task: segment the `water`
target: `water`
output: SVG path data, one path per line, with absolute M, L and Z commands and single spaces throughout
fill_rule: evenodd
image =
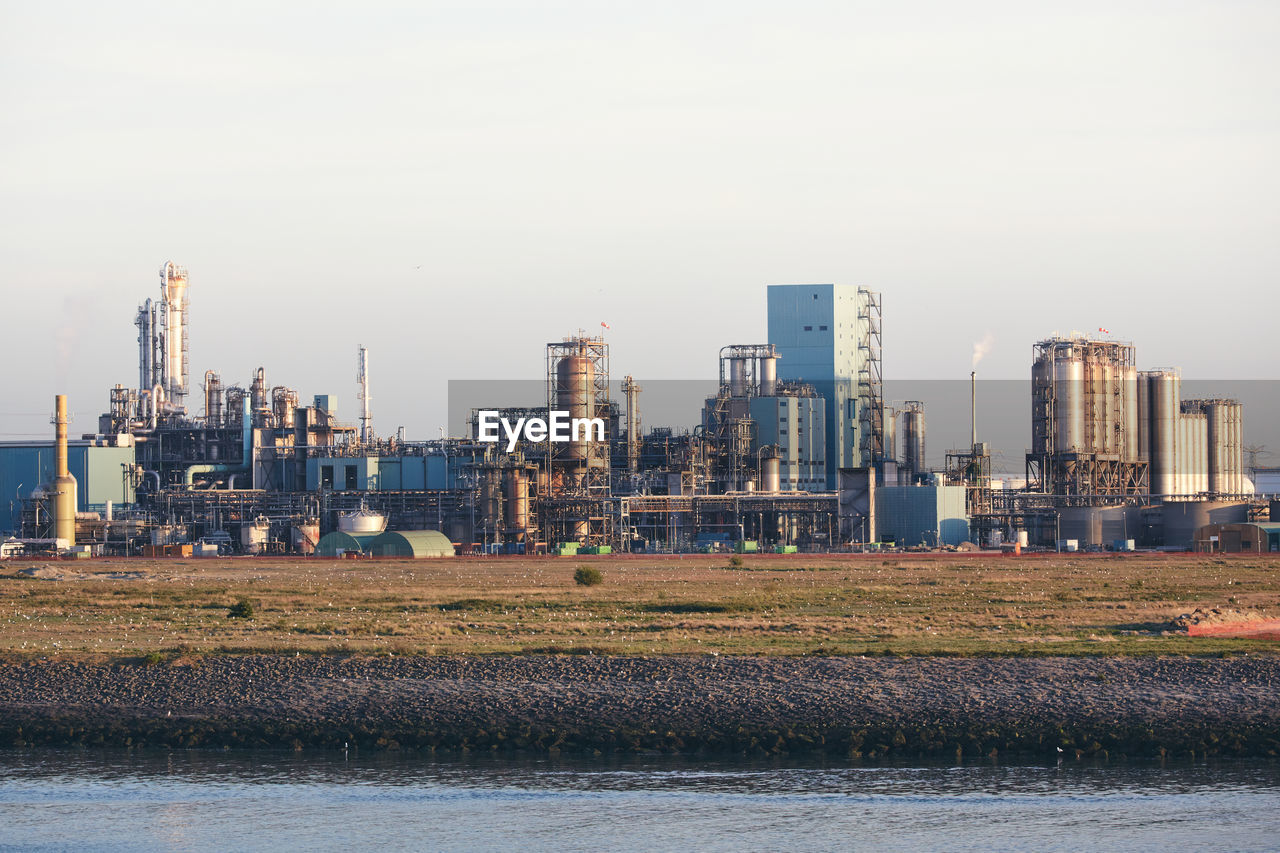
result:
M 954 766 L 867 766 L 739 760 L 716 762 L 661 757 L 619 760 L 506 759 L 486 757 L 448 759 L 379 755 L 53 750 L 0 750 L 0 850 L 68 851 L 97 850 L 642 850 L 1061 850 L 1276 849 L 1280 840 L 1280 764 L 1265 763 L 997 766 L 987 762 Z

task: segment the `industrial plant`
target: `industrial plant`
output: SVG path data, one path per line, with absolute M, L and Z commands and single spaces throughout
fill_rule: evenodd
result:
M 1140 370 L 1133 344 L 1087 335 L 1056 336 L 1033 343 L 1030 390 L 1030 440 L 1023 484 L 1012 489 L 993 482 L 990 446 L 978 438 L 976 392 L 970 397 L 971 440 L 932 469 L 926 455 L 926 400 L 885 400 L 881 294 L 860 287 L 828 284 L 767 287 L 768 341 L 726 344 L 719 350 L 719 386 L 690 417 L 691 429 L 643 425 L 644 388 L 630 375 L 612 378 L 610 347 L 602 335 L 571 334 L 527 355 L 545 362 L 545 405 L 517 406 L 501 400 L 472 412 L 468 433 L 420 441 L 378 436 L 373 429 L 369 350 L 357 346 L 358 425 L 341 420 L 336 396 L 270 383 L 264 366 L 238 384 L 209 369 L 198 388 L 190 385 L 188 272 L 168 262 L 160 270 L 160 294 L 137 308 L 137 383 L 110 386 L 96 432 L 69 440 L 66 398 L 57 396 L 53 441 L 0 443 L 0 530 L 10 535 L 4 553 L 192 555 L 253 554 L 437 556 L 467 553 L 550 554 L 729 550 L 785 553 L 896 548 L 1111 549 L 1212 547 L 1243 525 L 1252 550 L 1280 549 L 1280 526 L 1270 540 L 1269 505 L 1255 496 L 1244 465 L 1243 410 L 1235 399 L 1183 399 L 1177 369 Z M 563 441 L 539 440 L 530 429 L 495 442 L 485 432 L 490 413 L 513 424 L 555 416 L 601 425 L 601 436 L 582 429 Z

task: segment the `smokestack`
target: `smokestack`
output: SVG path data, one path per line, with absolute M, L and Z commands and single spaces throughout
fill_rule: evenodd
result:
M 187 350 L 187 269 L 167 261 L 160 270 L 161 290 L 165 308 L 163 350 L 163 382 L 167 399 L 176 407 L 182 406 L 187 392 L 188 369 L 186 360 Z
M 976 370 L 971 372 L 971 448 L 977 446 L 976 427 Z
M 367 349 L 362 344 L 358 349 L 358 365 L 357 380 L 359 387 L 358 396 L 362 405 L 360 441 L 365 445 L 373 439 L 371 424 L 369 382 L 369 366 Z
M 57 395 L 55 399 L 55 459 L 54 504 L 55 537 L 59 542 L 59 548 L 68 548 L 75 545 L 75 530 L 77 503 L 77 484 L 75 478 L 69 473 L 68 460 L 67 429 L 68 423 L 66 395 Z

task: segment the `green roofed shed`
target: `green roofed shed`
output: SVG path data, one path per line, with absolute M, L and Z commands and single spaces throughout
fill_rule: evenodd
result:
M 340 553 L 371 553 L 366 548 L 377 538 L 377 535 L 353 535 L 339 531 L 335 531 L 322 536 L 316 546 L 315 555 L 325 557 L 337 557 Z
M 456 554 L 453 544 L 446 535 L 438 531 L 428 530 L 417 531 L 388 531 L 379 535 L 367 545 L 366 552 L 377 557 L 407 557 L 414 558 L 437 557 L 451 557 Z

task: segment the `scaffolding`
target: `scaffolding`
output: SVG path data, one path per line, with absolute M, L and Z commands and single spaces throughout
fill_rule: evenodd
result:
M 882 314 L 880 294 L 863 288 L 857 288 L 857 314 L 859 363 L 857 375 L 857 383 L 860 465 L 879 468 L 885 459 L 884 410 L 884 398 L 882 368 Z
M 549 542 L 575 542 L 587 546 L 612 545 L 616 508 L 612 505 L 610 458 L 612 437 L 606 434 L 604 441 L 598 441 L 589 427 L 545 454 L 546 488 L 539 500 L 543 513 L 545 533 Z M 608 433 L 612 407 L 609 396 L 609 349 L 602 336 L 589 337 L 579 333 L 560 342 L 548 343 L 546 349 L 547 405 L 548 422 L 555 411 L 565 411 L 571 419 L 601 419 Z

